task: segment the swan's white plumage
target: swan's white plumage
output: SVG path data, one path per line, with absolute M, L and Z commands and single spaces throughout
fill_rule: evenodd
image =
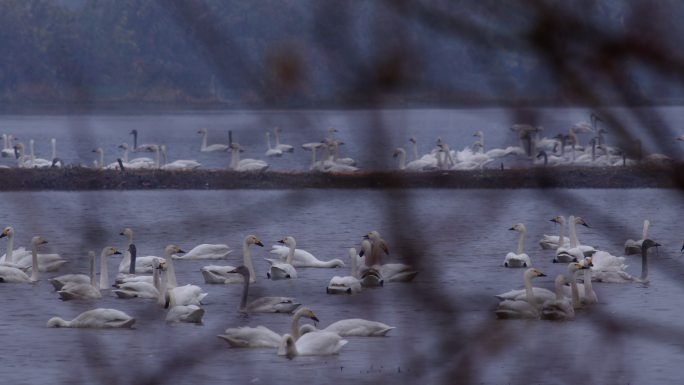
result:
M 61 327 L 84 328 L 128 328 L 132 327 L 136 320 L 123 312 L 115 309 L 98 308 L 84 312 L 79 315 L 71 321 L 66 321 L 58 317 L 54 317 L 49 320 L 47 324 L 48 327 Z
M 174 260 L 175 259 L 225 259 L 232 251 L 228 245 L 222 244 L 201 244 L 196 246 L 188 252 L 182 255 L 173 255 Z

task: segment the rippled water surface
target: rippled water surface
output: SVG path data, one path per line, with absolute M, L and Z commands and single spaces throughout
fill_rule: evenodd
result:
M 4 383 L 131 383 L 136 380 L 157 380 L 167 383 L 326 383 L 353 382 L 371 383 L 462 382 L 495 384 L 562 383 L 681 383 L 684 337 L 680 319 L 684 298 L 679 217 L 684 208 L 680 194 L 673 190 L 386 190 L 322 190 L 244 191 L 31 192 L 0 194 L 4 223 L 15 227 L 15 246 L 27 245 L 32 235 L 39 234 L 49 240 L 47 250 L 60 253 L 70 261 L 59 273 L 87 271 L 86 251 L 110 245 L 125 248 L 125 239 L 118 234 L 124 226 L 133 228 L 139 255 L 161 254 L 163 247 L 171 242 L 188 249 L 199 243 L 227 243 L 236 250 L 225 264 L 240 264 L 240 243 L 244 236 L 253 232 L 267 247 L 251 249 L 259 279 L 249 295 L 292 295 L 315 311 L 323 326 L 340 319 L 357 317 L 380 321 L 397 327 L 384 338 L 351 338 L 339 356 L 282 358 L 269 349 L 231 349 L 215 336 L 228 327 L 263 325 L 281 333 L 289 331 L 289 316 L 276 314 L 241 315 L 237 311 L 241 289 L 240 285 L 204 285 L 199 267 L 216 262 L 177 261 L 178 282 L 200 284 L 206 292 L 204 325 L 164 324 L 165 311 L 149 300 L 119 300 L 106 291 L 102 300 L 61 302 L 46 280 L 57 273 L 44 273 L 37 285 L 3 284 L 0 288 L 0 333 L 3 343 L 0 371 Z M 536 242 L 543 233 L 557 233 L 549 219 L 558 214 L 582 216 L 593 227 L 577 229 L 581 241 L 620 255 L 625 239 L 639 237 L 643 218 L 652 220 L 651 236 L 664 246 L 651 256 L 650 284 L 594 284 L 601 303 L 568 322 L 495 320 L 496 294 L 522 286 L 522 270 L 502 268 L 503 255 L 516 248 L 517 234 L 506 229 L 518 222 L 526 223 L 529 235 L 525 246 L 535 265 L 549 276 L 535 281 L 535 285 L 552 288 L 554 275 L 565 272 L 565 267 L 551 263 L 553 252 L 541 250 Z M 410 261 L 422 271 L 413 283 L 393 283 L 352 296 L 325 295 L 325 286 L 332 275 L 347 275 L 348 269 L 298 269 L 298 280 L 270 281 L 266 279 L 268 245 L 289 234 L 297 238 L 298 245 L 322 259 L 347 258 L 347 248 L 358 246 L 361 236 L 376 228 L 389 243 L 391 254 L 384 262 Z M 45 322 L 54 315 L 69 319 L 95 306 L 121 309 L 138 319 L 134 330 L 48 329 Z M 640 257 L 628 256 L 631 274 L 640 274 Z M 108 266 L 112 280 L 119 258 L 111 257 Z

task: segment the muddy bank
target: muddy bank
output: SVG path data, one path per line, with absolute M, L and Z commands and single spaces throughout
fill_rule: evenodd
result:
M 49 169 L 0 169 L 0 191 L 34 190 L 169 189 L 286 189 L 309 188 L 637 188 L 642 187 L 679 188 L 684 187 L 683 163 L 664 166 L 649 166 L 598 168 L 565 167 L 474 171 L 445 171 L 425 173 L 385 172 L 367 172 L 351 174 L 333 174 L 289 172 L 241 173 L 223 170 L 197 170 L 189 172 L 152 170 L 135 170 L 122 172 L 111 170 L 94 170 L 83 168 Z

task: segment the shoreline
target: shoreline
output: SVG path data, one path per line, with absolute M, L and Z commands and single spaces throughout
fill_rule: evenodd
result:
M 684 188 L 684 163 L 678 162 L 666 165 L 647 164 L 636 166 L 600 168 L 596 167 L 539 167 L 501 170 L 491 169 L 472 171 L 442 171 L 415 173 L 396 171 L 384 171 L 337 174 L 302 172 L 278 172 L 248 173 L 223 170 L 168 171 L 162 170 L 129 170 L 122 172 L 115 170 L 96 170 L 78 167 L 59 169 L 0 169 L 0 191 L 36 191 L 47 190 L 70 191 L 109 190 L 143 190 L 166 189 L 195 190 L 340 188 L 400 189 L 431 188 L 462 189 L 512 189 L 583 188 Z

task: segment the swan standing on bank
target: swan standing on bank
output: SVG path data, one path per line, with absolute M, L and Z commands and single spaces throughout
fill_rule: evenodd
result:
M 280 137 L 281 129 L 278 127 L 274 127 L 275 149 L 279 150 L 284 153 L 287 152 L 293 152 L 295 148 L 291 145 L 285 144 L 281 144 L 280 141 Z
M 267 151 L 265 153 L 266 156 L 275 157 L 273 156 L 278 157 L 282 156 L 283 152 L 281 150 L 277 149 L 271 147 L 270 134 L 269 132 L 266 132 Z
M 505 256 L 505 259 L 503 265 L 506 267 L 527 267 L 531 266 L 530 258 L 524 251 L 524 241 L 526 234 L 526 229 L 523 223 L 517 223 L 508 230 L 516 231 L 520 233 L 518 243 L 518 247 L 516 253 L 510 252 Z
M 425 160 L 419 159 L 414 160 L 406 164 L 406 151 L 400 147 L 395 149 L 393 156 L 394 158 L 398 158 L 400 170 L 419 171 L 423 171 L 436 170 L 437 168 L 433 162 Z
M 89 299 L 97 299 L 102 298 L 100 290 L 106 290 L 110 288 L 109 284 L 107 258 L 112 255 L 120 255 L 121 253 L 115 247 L 108 246 L 103 249 L 100 258 L 100 277 L 99 288 L 91 283 L 74 283 L 65 285 L 57 292 L 62 300 Z
M 39 245 L 46 244 L 47 241 L 38 236 L 34 236 L 31 241 L 32 273 L 30 277 L 22 270 L 17 268 L 4 265 L 0 265 L 0 282 L 9 283 L 32 283 L 37 282 L 39 273 L 37 248 Z
M 240 152 L 242 151 L 240 145 L 236 143 L 232 143 L 230 146 L 231 156 L 231 160 L 229 165 L 229 169 L 240 172 L 261 172 L 266 170 L 270 166 L 265 162 L 260 160 L 254 159 L 240 159 Z
M 624 248 L 625 255 L 640 254 L 642 250 L 641 246 L 644 240 L 648 238 L 648 233 L 650 225 L 650 222 L 647 218 L 643 223 L 642 235 L 641 239 L 637 240 L 628 239 L 625 243 Z
M 295 298 L 287 297 L 264 297 L 258 298 L 248 303 L 247 302 L 250 281 L 248 277 L 250 273 L 246 266 L 240 265 L 233 272 L 243 276 L 243 291 L 239 311 L 247 313 L 253 313 L 257 312 L 266 313 L 290 313 L 302 304 L 295 302 Z
M 249 327 L 229 328 L 225 330 L 223 334 L 217 336 L 225 341 L 233 348 L 278 348 L 282 339 L 281 335 L 263 326 Z M 308 307 L 301 307 L 294 313 L 291 323 L 291 330 L 293 338 L 297 340 L 300 336 L 299 320 L 303 317 L 309 318 L 316 322 L 320 321 L 313 312 Z
M 296 244 L 294 237 L 288 236 L 283 239 L 278 241 L 278 242 L 286 245 L 289 249 L 286 261 L 283 264 L 283 262 L 267 259 L 271 264 L 267 277 L 273 280 L 284 279 L 293 279 L 297 278 L 297 273 L 295 267 L 292 265 L 294 256 Z
M 358 278 L 357 261 L 357 253 L 355 248 L 349 248 L 349 255 L 351 259 L 351 276 L 336 276 L 332 277 L 326 289 L 326 293 L 331 294 L 346 294 L 359 293 L 362 289 L 361 282 Z
M 342 347 L 349 342 L 343 339 L 338 334 L 330 332 L 316 332 L 305 334 L 296 340 L 289 334 L 285 334 L 282 338 L 281 343 L 276 354 L 292 358 L 298 355 L 331 355 L 338 354 Z
M 536 298 L 531 281 L 534 278 L 546 276 L 547 275 L 534 268 L 529 268 L 523 274 L 525 290 L 525 295 L 524 299 L 517 300 L 505 299 L 501 302 L 499 304 L 495 313 L 497 318 L 504 319 L 529 318 L 534 319 L 539 318 L 539 308 L 541 304 Z
M 344 337 L 377 337 L 384 336 L 391 330 L 396 328 L 380 322 L 356 318 L 351 319 L 345 319 L 337 321 L 322 329 L 318 329 L 311 325 L 304 325 L 300 328 L 300 332 L 302 335 L 310 332 L 332 332 Z
M 200 269 L 206 283 L 211 284 L 224 284 L 243 283 L 243 276 L 234 272 L 236 267 L 232 266 L 211 265 L 205 266 Z M 243 265 L 249 270 L 249 279 L 250 283 L 256 283 L 256 276 L 253 265 L 251 256 L 248 249 L 248 245 L 256 245 L 262 247 L 265 245 L 254 235 L 249 235 L 244 238 L 242 250 L 243 252 Z
M 158 146 L 158 151 L 160 151 L 163 158 L 163 165 L 158 167 L 163 170 L 174 171 L 191 171 L 200 167 L 201 167 L 201 163 L 200 163 L 195 160 L 176 160 L 170 163 L 167 163 L 167 150 L 166 145 Z M 152 150 L 157 151 L 156 145 Z
M 47 327 L 60 327 L 83 328 L 131 328 L 136 320 L 123 312 L 115 309 L 98 308 L 84 312 L 79 315 L 71 321 L 66 321 L 59 317 L 52 317 L 47 323 Z
M 197 133 L 202 135 L 201 149 L 200 147 L 201 152 L 206 152 L 227 151 L 229 148 L 229 146 L 225 144 L 215 144 L 207 145 L 207 141 L 208 131 L 206 128 L 200 128 Z

